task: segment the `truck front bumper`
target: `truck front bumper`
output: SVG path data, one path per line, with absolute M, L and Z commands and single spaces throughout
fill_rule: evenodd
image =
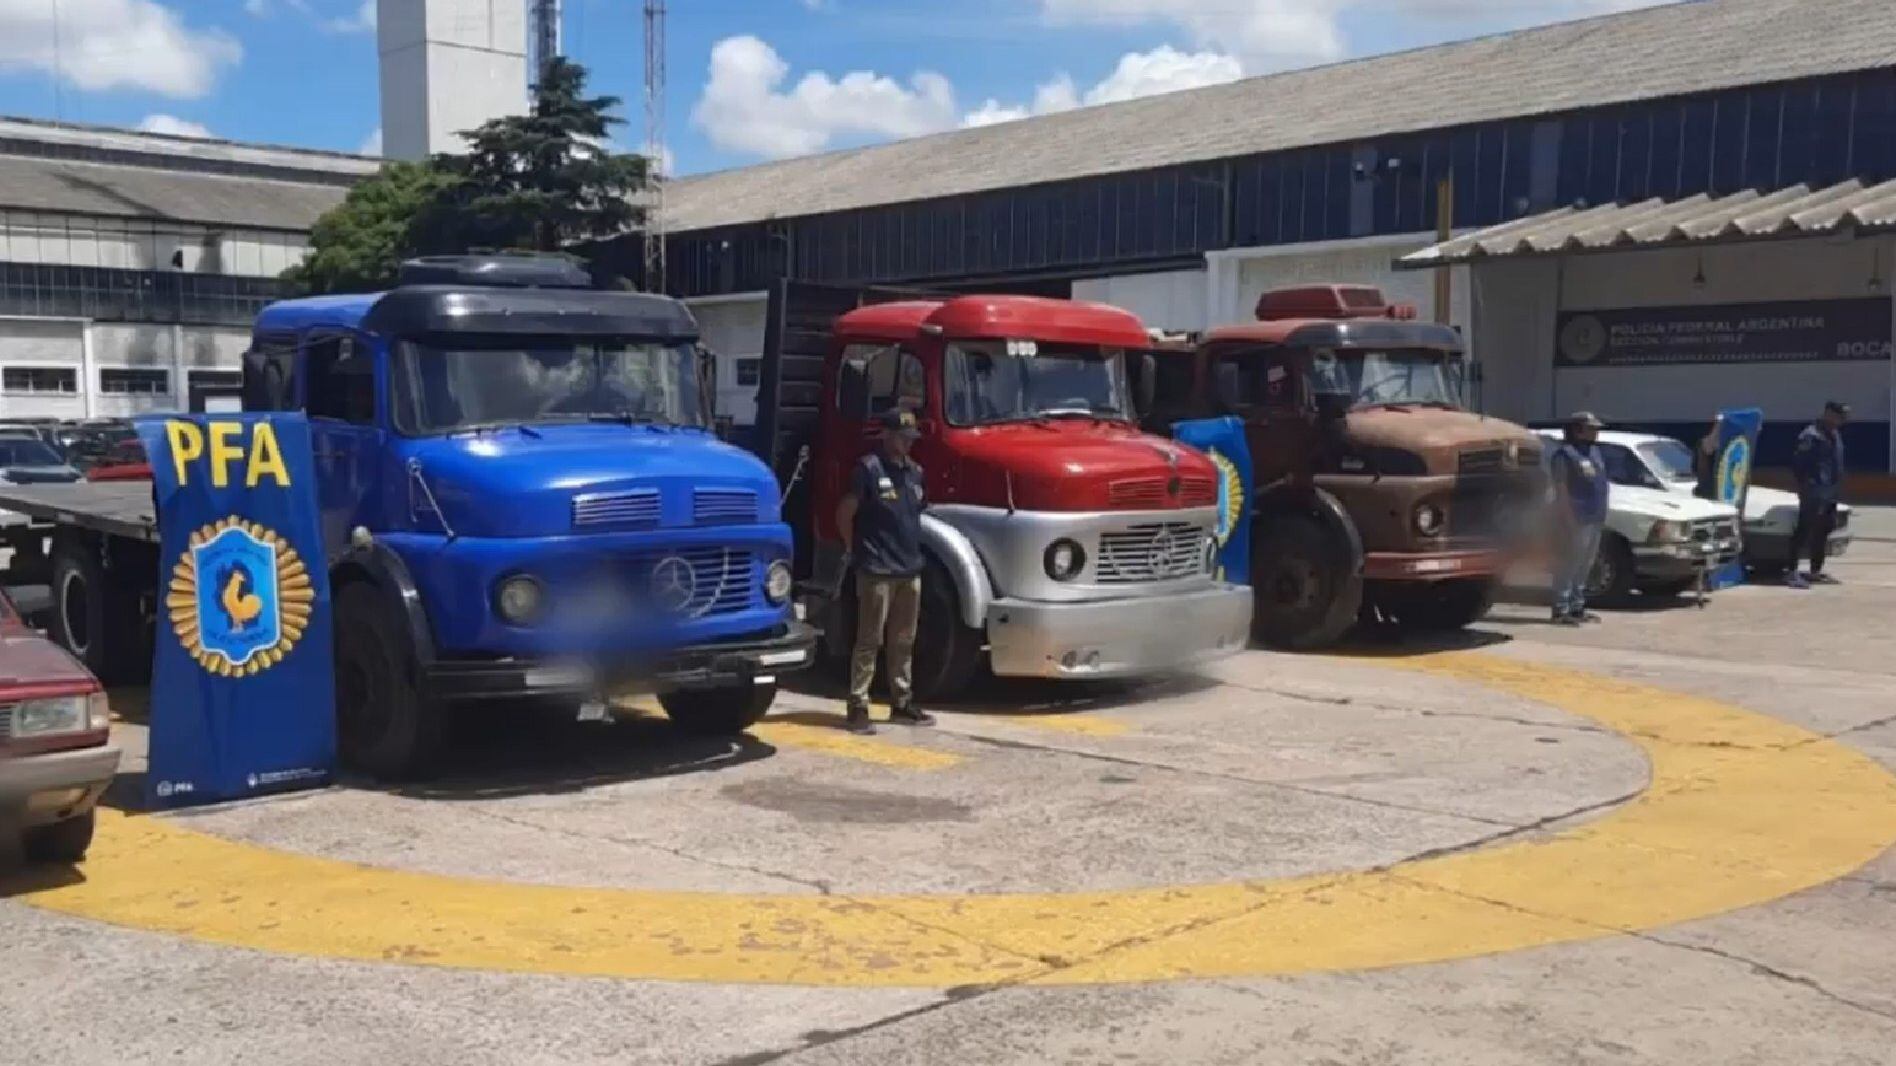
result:
M 1410 553 L 1370 552 L 1364 556 L 1364 579 L 1374 581 L 1439 581 L 1464 578 L 1494 577 L 1503 573 L 1511 562 L 1508 553 L 1495 549 Z
M 1252 590 L 1242 586 L 1222 586 L 1176 595 L 1075 603 L 1057 603 L 1001 599 L 990 605 L 986 621 L 993 673 L 999 676 L 1074 679 L 1134 677 L 1184 669 L 1238 653 L 1247 646 L 1252 610 Z
M 691 688 L 768 683 L 778 675 L 804 669 L 813 663 L 818 631 L 805 623 L 792 621 L 768 637 L 675 648 L 636 658 L 567 663 L 513 659 L 468 661 L 448 660 L 433 663 L 425 670 L 431 696 L 449 701 L 530 697 L 586 698 L 602 694 L 625 695 Z
M 1741 544 L 1736 540 L 1705 541 L 1634 546 L 1635 575 L 1642 580 L 1678 580 L 1693 577 L 1701 570 L 1718 568 L 1737 560 Z
M 31 828 L 81 816 L 94 808 L 116 774 L 120 761 L 120 749 L 108 746 L 23 756 L 0 762 L 0 814 L 15 819 L 21 828 Z

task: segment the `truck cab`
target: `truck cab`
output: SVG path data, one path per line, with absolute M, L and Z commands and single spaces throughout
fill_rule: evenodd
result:
M 1256 486 L 1253 578 L 1259 634 L 1271 643 L 1299 648 L 1330 643 L 1354 624 L 1365 605 L 1389 620 L 1424 629 L 1460 628 L 1486 613 L 1494 588 L 1539 504 L 1541 445 L 1525 428 L 1469 410 L 1469 370 L 1459 334 L 1451 327 L 1415 321 L 1414 308 L 1390 303 L 1373 286 L 1319 285 L 1264 292 L 1257 303 L 1256 321 L 1212 330 L 1188 353 L 1154 352 L 1156 359 L 1193 359 L 1194 374 L 1157 374 L 1155 409 L 1236 416 L 1244 420 Z
M 712 435 L 695 322 L 683 306 L 662 296 L 593 290 L 585 273 L 563 260 L 501 256 L 414 261 L 388 293 L 283 301 L 262 310 L 245 363 L 245 406 L 252 410 L 302 410 L 310 419 L 322 531 L 336 609 L 339 732 L 346 761 L 379 774 L 402 777 L 423 769 L 439 745 L 445 712 L 465 700 L 514 697 L 602 701 L 620 693 L 655 692 L 671 719 L 687 730 L 724 734 L 745 729 L 770 707 L 779 674 L 808 664 L 816 634 L 792 616 L 791 529 L 780 519 L 778 486 L 768 467 Z
M 938 699 L 967 685 L 985 657 L 993 674 L 1012 677 L 1101 678 L 1160 673 L 1236 653 L 1247 644 L 1250 605 L 1247 591 L 1222 581 L 1216 569 L 1217 471 L 1205 455 L 1137 429 L 1125 354 L 1146 344 L 1146 332 L 1135 315 L 1104 305 L 1020 296 L 960 296 L 884 302 L 852 309 L 830 320 L 816 390 L 816 418 L 806 445 L 812 610 L 827 619 L 832 652 L 841 654 L 852 638 L 852 591 L 841 569 L 844 548 L 833 518 L 854 464 L 876 446 L 878 415 L 898 406 L 915 412 L 921 433 L 912 453 L 926 472 L 925 546 L 928 558 L 915 677 L 919 694 Z

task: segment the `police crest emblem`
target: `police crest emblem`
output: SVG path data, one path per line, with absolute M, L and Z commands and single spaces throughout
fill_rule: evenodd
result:
M 290 653 L 308 625 L 316 594 L 306 566 L 287 540 L 260 524 L 232 515 L 194 531 L 169 580 L 165 604 L 173 632 L 185 650 L 207 673 L 230 678 L 254 675 L 272 667 Z

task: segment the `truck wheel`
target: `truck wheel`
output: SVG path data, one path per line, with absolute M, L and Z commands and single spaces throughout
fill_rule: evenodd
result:
M 340 753 L 344 764 L 383 780 L 406 780 L 428 775 L 446 739 L 442 709 L 421 690 L 419 664 L 406 631 L 390 615 L 372 586 L 360 582 L 344 585 L 335 598 L 335 652 L 337 724 Z
M 671 722 L 682 731 L 696 736 L 719 737 L 737 736 L 763 718 L 774 701 L 778 687 L 773 683 L 673 690 L 659 695 L 659 701 Z
M 96 552 L 88 544 L 68 541 L 55 548 L 51 591 L 54 637 L 98 678 L 107 683 L 137 682 L 147 677 L 150 669 L 150 650 L 140 636 L 144 622 L 135 599 L 103 568 Z
M 1313 519 L 1297 515 L 1271 518 L 1257 528 L 1258 537 L 1253 547 L 1252 583 L 1254 588 L 1253 639 L 1275 647 L 1299 650 L 1326 646 L 1338 640 L 1356 623 L 1363 601 L 1363 584 L 1346 554 Z
M 1636 563 L 1629 543 L 1621 536 L 1609 533 L 1604 537 L 1586 586 L 1588 601 L 1610 606 L 1623 605 L 1629 601 L 1635 585 Z
M 981 633 L 963 624 L 956 587 L 946 568 L 931 560 L 926 566 L 922 579 L 921 605 L 912 676 L 915 698 L 926 701 L 950 699 L 964 691 L 974 680 L 980 668 Z
M 1478 578 L 1440 582 L 1412 590 L 1411 594 L 1400 601 L 1394 612 L 1399 623 L 1405 627 L 1426 631 L 1445 632 L 1463 629 L 1484 617 L 1494 604 L 1494 582 Z
M 28 858 L 40 862 L 73 864 L 83 861 L 94 837 L 97 812 L 89 811 L 83 815 L 27 831 L 24 842 L 24 850 Z

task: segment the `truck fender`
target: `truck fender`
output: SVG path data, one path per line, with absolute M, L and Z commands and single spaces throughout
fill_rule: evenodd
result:
M 351 546 L 331 568 L 331 596 L 347 582 L 361 581 L 369 584 L 377 590 L 391 616 L 401 622 L 408 631 L 419 662 L 426 664 L 435 661 L 435 649 L 431 628 L 420 593 L 410 571 L 400 556 L 383 544 L 373 542 L 364 547 Z
M 993 587 L 984 565 L 972 543 L 956 528 L 944 521 L 924 513 L 921 519 L 921 531 L 924 550 L 947 571 L 955 585 L 964 625 L 975 630 L 985 630 L 987 612 L 994 598 Z
M 1265 524 L 1275 515 L 1302 515 L 1315 519 L 1346 554 L 1347 564 L 1352 572 L 1360 577 L 1363 569 L 1365 553 L 1360 533 L 1341 501 L 1320 487 L 1280 484 L 1265 488 L 1253 502 L 1253 522 L 1259 525 Z

